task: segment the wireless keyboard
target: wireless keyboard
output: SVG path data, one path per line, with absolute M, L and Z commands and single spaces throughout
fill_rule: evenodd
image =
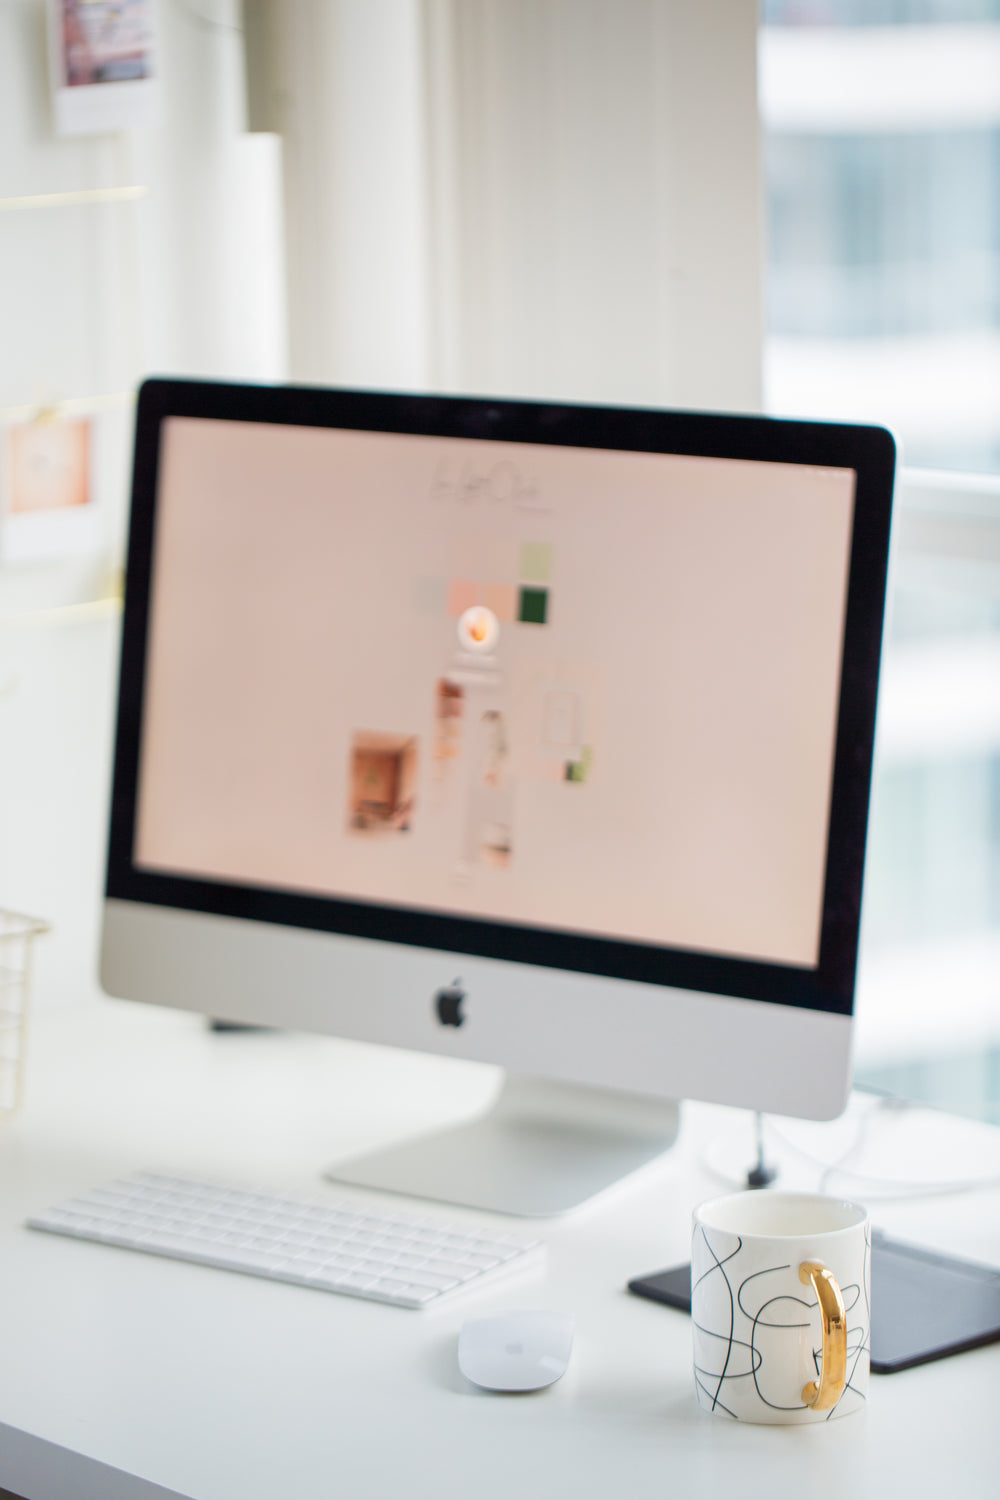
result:
M 30 1228 L 410 1308 L 425 1308 L 463 1289 L 485 1284 L 501 1273 L 523 1267 L 543 1257 L 543 1246 L 537 1239 L 342 1202 L 328 1202 L 145 1171 L 48 1210 L 27 1220 Z

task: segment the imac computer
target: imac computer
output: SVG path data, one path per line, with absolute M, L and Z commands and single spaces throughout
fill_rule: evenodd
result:
M 154 379 L 139 394 L 102 958 L 102 983 L 111 994 L 237 1021 L 308 1030 L 501 1065 L 507 1079 L 494 1109 L 477 1122 L 332 1171 L 349 1180 L 524 1214 L 563 1210 L 666 1148 L 684 1097 L 820 1119 L 840 1113 L 849 1087 L 850 1038 L 894 469 L 894 442 L 879 428 L 653 410 Z

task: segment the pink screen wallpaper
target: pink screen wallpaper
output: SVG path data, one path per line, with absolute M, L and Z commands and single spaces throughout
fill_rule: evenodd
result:
M 805 965 L 817 960 L 854 485 L 852 471 L 749 462 L 172 418 L 163 427 L 135 858 L 145 868 Z

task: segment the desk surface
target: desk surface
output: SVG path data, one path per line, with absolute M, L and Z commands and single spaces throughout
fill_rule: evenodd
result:
M 318 1038 L 278 1034 L 211 1035 L 196 1017 L 95 1001 L 40 1020 L 33 1030 L 24 1112 L 0 1128 L 0 1327 L 0 1487 L 31 1500 L 143 1500 L 179 1495 L 194 1500 L 309 1500 L 312 1496 L 527 1497 L 797 1496 L 817 1500 L 908 1495 L 994 1496 L 1000 1487 L 996 1431 L 1000 1344 L 874 1381 L 868 1410 L 861 1416 L 806 1428 L 750 1428 L 699 1413 L 692 1392 L 689 1320 L 624 1292 L 628 1278 L 688 1258 L 690 1207 L 729 1186 L 713 1171 L 745 1116 L 708 1106 L 686 1106 L 679 1145 L 661 1162 L 572 1216 L 540 1225 L 550 1251 L 545 1267 L 428 1313 L 416 1313 L 30 1232 L 22 1227 L 27 1214 L 136 1168 L 160 1166 L 323 1194 L 322 1169 L 328 1162 L 476 1109 L 496 1085 L 493 1070 Z M 468 1387 L 455 1367 L 456 1336 L 465 1318 L 512 1306 L 546 1306 L 576 1313 L 577 1337 L 571 1370 L 559 1384 L 536 1396 L 497 1398 Z M 875 1223 L 905 1237 L 1000 1266 L 1000 1187 L 871 1204 Z M 890 1122 L 892 1160 L 905 1164 L 906 1140 L 925 1132 L 962 1176 L 1000 1174 L 1000 1132 L 918 1112 Z M 815 1186 L 815 1168 L 801 1151 L 785 1163 L 788 1185 Z

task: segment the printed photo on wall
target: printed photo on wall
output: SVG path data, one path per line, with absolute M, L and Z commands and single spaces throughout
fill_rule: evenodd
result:
M 4 561 L 30 561 L 84 554 L 98 549 L 102 540 L 94 480 L 96 420 L 92 417 L 61 417 L 55 414 L 44 414 L 30 421 L 13 423 L 0 431 L 0 508 L 2 515 L 0 550 Z
M 159 114 L 159 83 L 155 34 L 154 0 L 47 0 L 50 64 L 56 133 L 61 135 L 108 131 L 158 123 Z

